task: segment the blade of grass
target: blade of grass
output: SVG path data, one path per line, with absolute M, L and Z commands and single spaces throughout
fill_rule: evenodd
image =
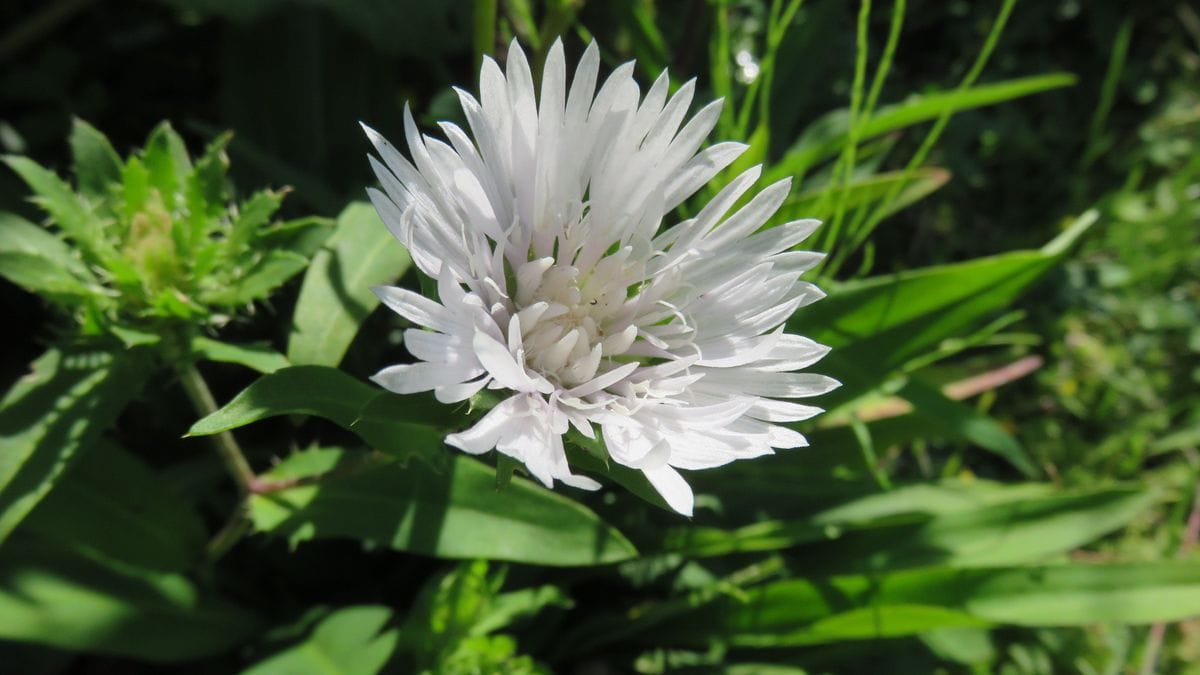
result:
M 888 195 L 861 227 L 851 234 L 851 238 L 847 245 L 838 247 L 821 273 L 826 276 L 833 276 L 851 253 L 857 249 L 878 224 L 907 180 L 902 180 L 890 190 Z M 990 59 L 1017 0 L 1005 0 L 998 13 L 975 61 L 956 89 L 956 93 L 965 92 L 973 85 Z M 922 165 L 931 150 L 938 140 L 955 111 L 952 107 L 941 112 L 916 152 L 905 167 L 905 175 L 909 175 Z

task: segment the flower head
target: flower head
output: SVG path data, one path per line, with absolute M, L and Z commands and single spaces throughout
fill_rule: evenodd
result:
M 728 141 L 700 149 L 719 116 L 721 101 L 704 106 L 685 123 L 695 84 L 688 81 L 671 97 L 665 71 L 642 97 L 630 62 L 618 68 L 596 89 L 600 57 L 595 43 L 588 47 L 568 86 L 562 45 L 556 42 L 549 53 L 537 97 L 526 57 L 514 40 L 504 70 L 488 58 L 482 67 L 479 99 L 457 90 L 472 135 L 449 123 L 439 125 L 449 143 L 419 133 L 407 108 L 404 119 L 411 162 L 373 130 L 366 130 L 382 161 L 370 159 L 383 190 L 370 190 L 371 200 L 394 235 L 407 246 L 418 268 L 437 281 L 438 302 L 401 288 L 377 288 L 383 303 L 419 327 L 405 331 L 406 347 L 419 362 L 384 368 L 372 379 L 398 394 L 431 390 L 445 403 L 464 401 L 486 387 L 511 394 L 469 429 L 449 435 L 446 442 L 474 455 L 495 449 L 524 463 L 532 475 L 550 487 L 556 479 L 587 490 L 599 487 L 595 480 L 571 473 L 562 439 L 571 427 L 590 439 L 602 436 L 611 460 L 642 471 L 673 509 L 691 515 L 694 494 L 676 469 L 704 469 L 807 444 L 801 434 L 779 424 L 807 419 L 821 410 L 789 400 L 823 394 L 838 385 L 830 377 L 796 372 L 820 359 L 828 349 L 808 339 L 783 332 L 783 324 L 798 308 L 824 296 L 816 287 L 798 278 L 822 256 L 792 249 L 819 224 L 809 219 L 762 229 L 789 192 L 789 179 L 768 186 L 736 211 L 730 211 L 759 178 L 759 166 L 746 171 L 721 190 L 696 216 L 664 228 L 674 209 L 736 159 L 746 146 Z

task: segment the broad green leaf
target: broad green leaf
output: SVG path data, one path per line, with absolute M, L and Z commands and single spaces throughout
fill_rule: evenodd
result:
M 228 651 L 251 637 L 258 629 L 258 619 L 248 612 L 208 593 L 180 574 L 157 572 L 132 565 L 107 562 L 69 549 L 62 545 L 24 537 L 11 541 L 0 550 L 0 639 L 35 643 L 64 649 L 100 653 L 160 663 L 178 663 Z
M 1105 622 L 1136 624 L 1180 620 L 1200 613 L 1200 566 L 1182 561 L 969 569 L 925 568 L 885 575 L 818 577 L 780 581 L 745 590 L 737 599 L 722 597 L 651 627 L 627 626 L 624 630 L 646 635 L 658 644 L 709 645 L 713 640 L 740 647 L 782 647 L 910 635 L 943 628 L 975 625 L 1082 626 Z
M 7 156 L 2 160 L 25 181 L 34 192 L 32 200 L 47 213 L 64 234 L 76 242 L 86 254 L 98 260 L 108 260 L 114 256 L 112 249 L 102 238 L 102 224 L 93 214 L 88 206 L 71 188 L 68 184 L 52 172 L 42 167 L 27 157 Z
M 338 217 L 335 231 L 324 249 L 317 253 L 306 273 L 295 309 L 288 346 L 288 357 L 293 363 L 335 366 L 340 362 L 362 322 L 379 303 L 370 287 L 397 281 L 412 263 L 405 249 L 397 242 L 369 204 L 355 203 L 348 206 Z
M 191 568 L 199 559 L 207 538 L 205 526 L 193 508 L 162 485 L 155 472 L 133 455 L 110 443 L 101 441 L 74 464 L 24 521 L 22 528 L 36 533 L 48 541 L 70 542 L 71 546 L 110 559 L 157 571 L 182 572 Z
M 191 350 L 205 360 L 238 364 L 262 373 L 272 373 L 290 365 L 287 358 L 265 343 L 243 344 L 230 343 L 201 336 L 197 336 L 192 339 Z
M 97 351 L 62 351 L 53 348 L 33 363 L 33 372 L 18 382 L 0 402 L 0 543 L 43 497 L 79 452 L 89 450 L 106 428 L 113 423 L 129 401 L 138 395 L 142 383 L 151 372 L 146 355 L 136 349 L 113 353 Z
M 79 189 L 88 196 L 97 199 L 106 197 L 114 185 L 121 182 L 122 161 L 107 138 L 99 131 L 87 122 L 77 118 L 73 122 L 69 142 L 74 162 L 74 169 Z
M 858 133 L 859 142 L 863 142 L 883 134 L 937 118 L 947 109 L 956 112 L 994 104 L 1049 90 L 1073 85 L 1077 79 L 1068 73 L 1052 73 L 971 87 L 962 91 L 951 91 L 916 97 L 906 102 L 879 108 Z M 843 149 L 850 135 L 850 118 L 848 110 L 837 110 L 810 125 L 780 160 L 766 174 L 765 180 L 770 182 L 789 175 L 802 175 L 813 165 L 836 156 Z
M 272 250 L 265 253 L 256 263 L 231 285 L 227 287 L 206 290 L 201 295 L 201 299 L 204 303 L 235 307 L 264 299 L 273 291 L 304 269 L 308 261 L 302 256 L 289 251 Z
M 263 660 L 244 671 L 242 675 L 296 675 L 304 673 L 323 673 L 342 675 L 373 675 L 381 670 L 395 650 L 399 636 L 399 629 L 387 627 L 392 618 L 392 610 L 382 606 L 362 605 L 347 607 L 333 612 L 314 627 L 311 633 L 300 642 Z
M 429 424 L 451 424 L 455 419 L 452 407 L 439 404 L 425 396 L 397 396 L 360 381 L 337 369 L 321 366 L 294 366 L 279 370 L 256 381 L 218 411 L 196 422 L 189 431 L 188 435 L 208 435 L 235 428 L 274 416 L 299 414 L 314 415 L 327 419 L 356 434 L 373 448 L 400 458 L 415 456 L 437 463 L 444 454 L 442 434 Z
M 799 521 L 766 521 L 731 532 L 704 529 L 678 531 L 672 550 L 701 555 L 794 548 L 799 559 L 809 561 L 804 568 L 810 572 L 887 571 L 925 565 L 949 565 L 971 567 L 1043 561 L 1050 556 L 1070 551 L 1128 524 L 1154 502 L 1154 495 L 1132 488 L 1115 488 L 1033 496 L 1044 486 L 1033 485 L 995 491 L 976 506 L 930 513 L 923 501 L 971 495 L 972 490 L 951 491 L 949 495 L 933 486 L 914 486 L 840 506 Z
M 789 328 L 834 348 L 820 363 L 819 370 L 841 381 L 844 386 L 821 399 L 823 406 L 834 407 L 880 385 L 884 377 L 900 368 L 905 362 L 928 351 L 944 339 L 956 335 L 995 311 L 1003 309 L 1059 261 L 1069 246 L 1096 220 L 1096 212 L 1088 212 L 1042 250 L 1016 252 L 851 282 L 831 288 L 828 297 L 797 312 L 788 323 Z
M 593 512 L 566 497 L 516 477 L 502 492 L 495 489 L 493 469 L 459 453 L 451 455 L 449 469 L 439 472 L 415 462 L 404 466 L 394 462 L 367 461 L 337 449 L 316 449 L 295 454 L 271 471 L 266 478 L 279 480 L 325 473 L 322 479 L 251 497 L 250 514 L 257 529 L 298 542 L 313 538 L 343 537 L 436 557 L 465 559 L 484 558 L 554 566 L 574 566 L 604 564 L 632 558 L 637 552 L 622 534 L 601 521 Z
M 0 212 L 0 274 L 27 291 L 44 296 L 51 300 L 73 300 L 90 295 L 88 284 L 95 283 L 95 278 L 69 246 L 44 228 L 29 222 L 13 214 Z

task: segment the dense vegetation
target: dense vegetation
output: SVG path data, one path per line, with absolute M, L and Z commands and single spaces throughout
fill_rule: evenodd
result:
M 122 3 L 16 1 L 0 5 L 0 151 L 0 304 L 12 328 L 0 367 L 0 670 L 24 673 L 179 672 L 688 673 L 1185 673 L 1200 660 L 1200 150 L 1200 14 L 1187 3 L 754 0 L 487 1 L 168 0 Z M 687 475 L 699 496 L 692 520 L 666 510 L 638 474 L 605 463 L 604 447 L 577 443 L 571 461 L 606 484 L 601 493 L 541 489 L 510 461 L 468 458 L 441 443 L 495 400 L 458 407 L 383 392 L 365 379 L 383 365 L 407 360 L 400 317 L 376 309 L 371 284 L 429 288 L 363 197 L 371 177 L 360 120 L 399 140 L 406 101 L 423 127 L 462 118 L 450 85 L 474 90 L 483 53 L 501 58 L 514 36 L 539 64 L 560 35 L 572 63 L 594 38 L 607 71 L 634 57 L 644 86 L 668 67 L 674 86 L 697 76 L 698 101 L 727 100 L 713 140 L 746 140 L 753 148 L 715 184 L 679 209 L 690 216 L 736 171 L 761 162 L 768 177 L 797 177 L 778 220 L 815 217 L 826 223 L 803 247 L 831 253 L 814 277 L 830 296 L 796 314 L 788 327 L 834 348 L 816 368 L 844 384 L 818 401 L 829 412 L 800 426 L 812 447 Z

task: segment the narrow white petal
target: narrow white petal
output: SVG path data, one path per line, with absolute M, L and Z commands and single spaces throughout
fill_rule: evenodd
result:
M 495 380 L 499 384 L 505 388 L 523 392 L 535 390 L 535 384 L 533 380 L 525 371 L 523 366 L 517 363 L 514 357 L 503 344 L 482 331 L 477 331 L 474 335 L 472 342 L 473 350 L 478 361 Z
M 681 514 L 689 517 L 693 515 L 694 501 L 694 495 L 690 487 L 680 474 L 668 464 L 655 468 L 642 471 L 646 477 L 671 508 Z
M 400 394 L 408 394 L 426 391 L 442 386 L 462 383 L 483 373 L 483 369 L 473 365 L 449 366 L 443 364 L 415 363 L 390 366 L 383 369 L 370 378 L 371 380 L 388 390 Z
M 389 308 L 415 324 L 446 333 L 453 333 L 458 325 L 447 308 L 414 292 L 399 287 L 383 286 L 376 286 L 372 288 L 376 296 Z

